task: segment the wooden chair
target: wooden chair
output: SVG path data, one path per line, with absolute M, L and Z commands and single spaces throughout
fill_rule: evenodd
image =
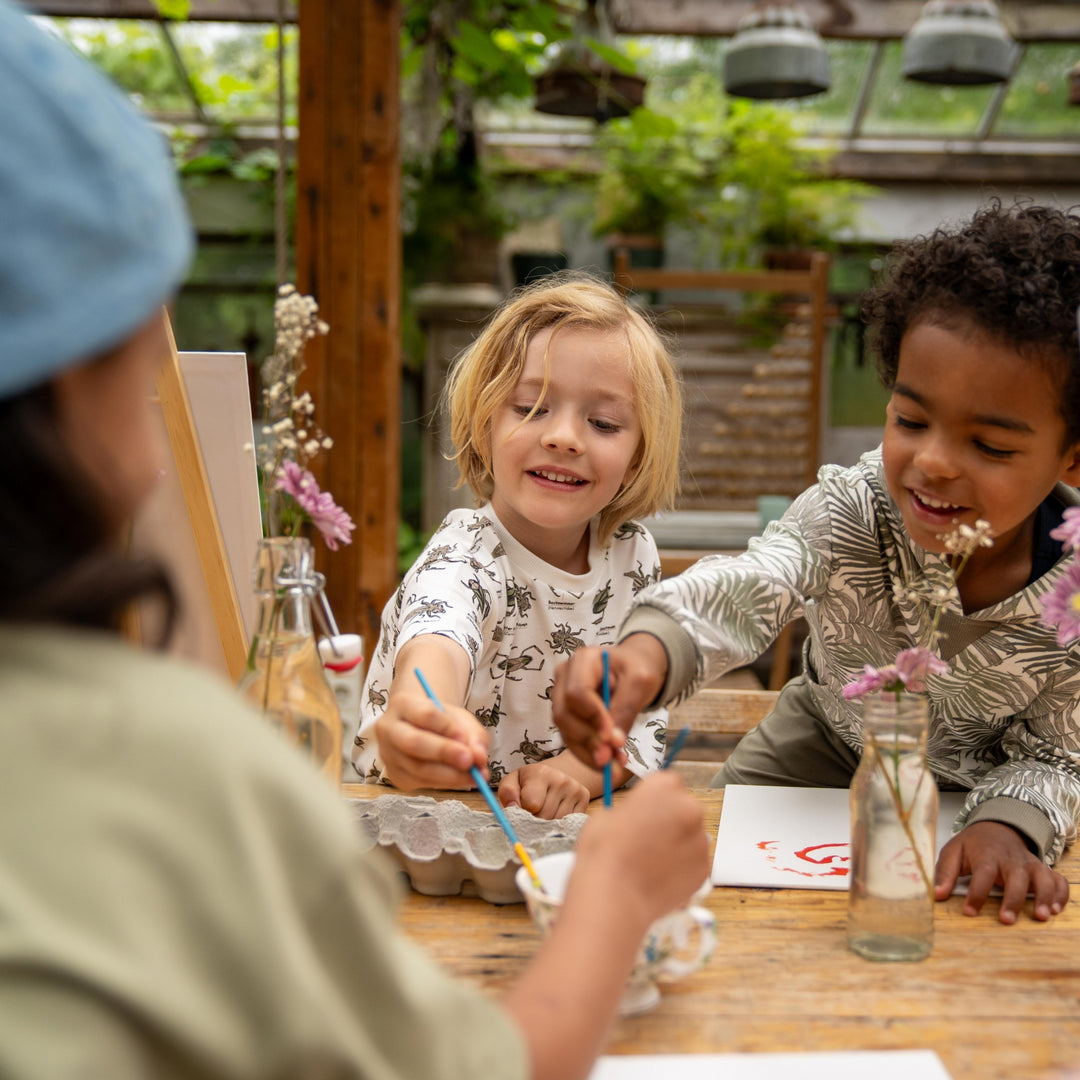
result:
M 814 482 L 820 462 L 822 392 L 828 295 L 829 256 L 822 252 L 811 252 L 809 269 L 797 270 L 707 271 L 669 268 L 631 268 L 629 251 L 622 247 L 614 252 L 614 284 L 622 291 L 691 291 L 715 296 L 703 309 L 715 314 L 700 326 L 691 316 L 702 312 L 703 304 L 678 303 L 655 311 L 658 317 L 669 315 L 670 329 L 680 338 L 685 366 L 688 348 L 729 372 L 721 381 L 719 368 L 705 385 L 707 395 L 723 385 L 724 423 L 710 430 L 707 425 L 688 441 L 687 456 L 692 471 L 703 490 L 707 479 L 717 492 L 712 498 L 751 502 L 759 495 L 796 495 Z M 713 322 L 727 310 L 715 294 L 730 293 L 768 293 L 784 299 L 779 306 L 788 325 L 778 328 L 779 340 L 757 361 L 738 362 L 755 353 L 744 340 L 723 342 L 724 335 Z M 687 432 L 693 426 L 694 404 L 687 395 Z M 688 391 L 692 381 L 684 371 Z M 720 403 L 701 401 L 715 408 Z M 720 504 L 706 509 L 725 509 Z
M 751 730 L 772 710 L 778 697 L 778 692 L 716 688 L 704 688 L 669 712 L 668 737 L 670 741 L 678 731 L 688 727 L 691 733 L 685 749 L 673 766 L 682 775 L 690 787 L 707 787 L 712 777 L 740 739 Z
M 702 271 L 698 270 L 631 268 L 629 251 L 623 247 L 614 252 L 614 281 L 621 292 L 669 290 L 763 292 L 804 299 L 804 312 L 792 338 L 775 344 L 772 362 L 754 364 L 752 375 L 734 376 L 729 385 L 731 421 L 704 436 L 689 436 L 690 427 L 701 428 L 689 422 L 687 456 L 692 478 L 701 488 L 703 476 L 749 501 L 760 495 L 795 495 L 814 482 L 820 461 L 822 371 L 824 364 L 829 258 L 824 252 L 812 252 L 807 270 Z M 795 625 L 789 623 L 774 642 L 768 689 L 778 691 L 789 678 Z M 666 578 L 680 572 L 710 550 L 669 548 L 660 550 L 662 572 Z M 720 348 L 707 331 L 695 348 L 711 352 Z M 777 424 L 784 424 L 792 434 L 788 438 Z M 688 399 L 688 417 L 694 411 Z

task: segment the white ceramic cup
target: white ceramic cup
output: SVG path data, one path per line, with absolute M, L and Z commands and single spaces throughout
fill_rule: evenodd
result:
M 672 911 L 653 922 L 645 935 L 620 1003 L 619 1012 L 625 1016 L 646 1012 L 660 1001 L 660 993 L 657 982 L 672 981 L 697 971 L 707 963 L 715 950 L 717 935 L 715 917 L 699 904 L 712 888 L 707 880 L 691 899 L 690 906 Z M 516 872 L 516 883 L 524 898 L 532 919 L 543 933 L 548 934 L 558 915 L 574 866 L 575 852 L 569 851 L 538 857 L 533 864 L 544 891 L 538 890 L 523 866 Z M 696 928 L 698 932 L 697 949 L 693 949 L 690 938 Z

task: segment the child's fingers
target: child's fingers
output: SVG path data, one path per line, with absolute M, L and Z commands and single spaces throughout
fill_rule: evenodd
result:
M 395 716 L 386 714 L 380 719 L 377 731 L 381 752 L 389 776 L 397 786 L 407 786 L 468 788 L 473 786 L 469 771 L 474 764 L 486 772 L 487 735 L 471 715 L 463 710 L 442 711 L 426 705 Z
M 497 791 L 498 798 L 503 806 L 521 805 L 521 799 L 520 776 L 519 771 L 515 771 L 506 775 L 499 784 Z
M 963 848 L 960 842 L 954 838 L 945 844 L 939 856 L 935 873 L 934 895 L 936 900 L 944 900 L 950 896 L 962 871 Z
M 1025 869 L 1018 867 L 1007 869 L 1004 876 L 1003 893 L 999 910 L 999 918 L 1002 923 L 1009 924 L 1015 923 L 1023 909 L 1028 894 L 1029 876 Z M 1039 900 L 1036 896 L 1036 907 Z
M 617 731 L 600 695 L 599 689 L 602 678 L 602 650 L 584 647 L 578 650 L 567 663 L 556 669 L 552 694 L 553 716 L 567 747 L 578 757 L 590 765 L 601 767 L 615 756 L 624 739 L 622 733 Z
M 1030 889 L 1034 897 L 1033 914 L 1038 921 L 1045 921 L 1060 912 L 1068 901 L 1068 882 L 1063 876 L 1040 862 L 1035 865 L 1031 877 Z
M 997 873 L 996 866 L 983 863 L 973 866 L 963 909 L 964 914 L 974 916 L 980 912 L 997 880 Z M 1003 911 L 1002 921 L 1015 921 L 1015 913 L 1012 920 L 1005 919 Z

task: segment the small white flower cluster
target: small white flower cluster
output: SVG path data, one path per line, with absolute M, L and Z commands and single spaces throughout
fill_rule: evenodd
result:
M 329 329 L 328 325 L 318 317 L 318 304 L 313 297 L 301 294 L 292 284 L 285 284 L 279 287 L 274 310 L 276 339 L 274 352 L 294 366 L 308 341 L 318 334 L 325 335 Z
M 923 602 L 931 610 L 931 623 L 927 637 L 926 648 L 935 649 L 942 635 L 938 627 L 943 610 L 951 602 L 960 600 L 957 579 L 971 557 L 979 547 L 993 547 L 993 532 L 989 522 L 980 519 L 972 526 L 961 524 L 951 532 L 938 537 L 942 542 L 948 557 L 949 571 L 947 583 L 927 578 L 916 580 L 906 584 L 895 582 L 893 586 L 893 594 L 898 603 L 909 601 Z
M 961 524 L 952 532 L 939 537 L 943 541 L 946 551 L 950 556 L 959 557 L 965 559 L 971 556 L 977 548 L 984 547 L 988 548 L 993 546 L 993 533 L 990 525 L 987 521 L 980 519 L 972 526 Z
M 261 367 L 263 418 L 257 450 L 257 458 L 265 491 L 271 493 L 280 477 L 283 461 L 290 460 L 303 467 L 322 450 L 332 449 L 333 440 L 321 430 L 314 419 L 315 405 L 308 390 L 297 394 L 297 382 L 304 369 L 303 354 L 307 342 L 318 335 L 325 335 L 330 328 L 318 315 L 318 305 L 313 297 L 302 294 L 291 284 L 280 285 L 274 309 L 275 337 L 274 351 Z

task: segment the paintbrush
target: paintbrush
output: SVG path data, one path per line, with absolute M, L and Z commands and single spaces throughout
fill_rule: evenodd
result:
M 534 885 L 541 892 L 545 892 L 530 858 L 517 836 L 503 808 L 477 766 L 473 765 L 470 769 L 470 774 L 495 817 L 504 831 L 520 861 L 528 873 Z M 438 710 L 444 711 L 441 703 L 428 683 L 419 668 L 414 668 L 414 672 L 425 693 Z

